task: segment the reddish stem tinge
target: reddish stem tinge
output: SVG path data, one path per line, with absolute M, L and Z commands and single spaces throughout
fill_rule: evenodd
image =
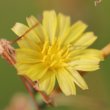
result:
M 10 42 L 4 39 L 1 39 L 0 42 L 0 55 L 8 62 L 12 65 L 15 66 L 16 61 L 15 58 L 15 52 L 14 48 L 10 45 Z M 20 76 L 21 79 L 29 93 L 33 100 L 35 104 L 36 110 L 40 110 L 40 109 L 35 99 L 34 95 L 32 91 L 32 88 L 30 84 L 25 78 L 24 76 Z
M 31 86 L 27 81 L 25 78 L 26 77 L 21 76 L 20 77 L 26 88 L 33 100 L 36 108 L 36 110 L 40 110 L 39 105 L 38 105 L 33 93 Z

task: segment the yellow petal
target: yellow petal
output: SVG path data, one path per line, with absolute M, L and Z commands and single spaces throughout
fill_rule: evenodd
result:
M 24 35 L 21 40 L 18 41 L 18 44 L 20 47 L 28 47 L 28 48 L 34 48 L 35 45 L 37 45 L 37 43 L 39 43 L 40 41 L 37 35 L 31 31 L 30 32 L 27 32 L 30 29 L 25 25 L 24 24 L 18 23 L 15 24 L 15 26 L 12 29 L 13 32 L 15 32 L 18 36 L 21 36 Z M 27 32 L 27 33 L 26 32 Z M 26 33 L 26 34 L 25 33 Z M 24 35 L 25 34 L 25 35 Z M 36 47 L 37 47 L 37 46 Z
M 93 65 L 89 64 L 91 65 L 88 64 L 86 65 L 81 65 L 75 66 L 75 69 L 79 71 L 95 71 L 99 69 L 99 65 Z
M 30 78 L 34 81 L 38 80 L 43 77 L 46 73 L 48 69 L 49 68 L 45 68 L 42 64 L 39 63 L 35 65 L 31 68 L 33 69 L 30 69 L 29 73 L 26 73 L 27 76 L 32 77 Z
M 38 80 L 43 77 L 46 73 L 48 69 L 49 68 L 45 68 L 42 64 L 38 63 L 40 64 L 33 65 L 32 68 L 33 69 L 29 69 L 31 70 L 24 75 L 27 75 L 28 76 L 34 81 Z
M 84 90 L 89 88 L 88 87 L 87 84 L 82 76 L 75 70 L 70 67 L 69 66 L 68 71 L 72 74 L 74 82 L 82 89 Z
M 100 59 L 101 61 L 105 59 L 104 58 L 102 54 L 102 51 L 101 50 L 93 49 L 85 49 L 83 52 L 83 54 L 92 56 Z
M 68 96 L 69 95 L 75 95 L 76 94 L 76 90 L 75 85 L 73 81 L 73 79 L 69 72 L 67 71 L 63 68 L 61 69 L 59 69 L 57 74 L 56 75 L 58 82 L 59 85 L 64 94 Z
M 69 65 L 73 67 L 74 69 L 82 71 L 94 71 L 98 69 L 99 69 L 99 65 L 98 65 L 100 61 L 100 60 L 92 57 L 88 57 L 88 60 L 87 58 L 83 59 L 85 58 L 77 60 L 76 60 L 69 63 Z
M 81 55 L 73 56 L 73 57 L 72 61 L 68 63 L 69 65 L 73 67 L 77 70 L 86 71 L 93 71 L 99 69 L 99 62 L 103 59 L 101 55 L 101 52 L 97 50 L 91 49 L 86 49 L 88 50 L 84 50 L 83 53 L 79 54 Z
M 22 63 L 29 64 L 27 63 L 31 64 L 34 64 L 40 62 L 41 62 L 42 56 L 39 52 L 33 50 L 31 49 L 23 48 L 21 49 L 16 49 L 16 61 L 22 64 Z
M 73 58 L 79 55 L 82 55 L 84 51 L 84 49 L 76 49 L 76 47 L 75 47 L 71 49 L 70 56 L 68 57 L 75 59 Z
M 70 26 L 70 17 L 68 16 L 64 16 L 63 14 L 59 13 L 58 16 L 58 20 L 57 33 L 58 38 L 60 42 L 64 42 L 62 41 L 66 38 L 64 37 L 67 37 L 68 32 L 69 34 Z
M 49 71 L 45 74 L 49 76 L 48 77 L 44 77 L 43 81 L 41 77 L 41 80 L 38 81 L 39 85 L 39 89 L 42 91 L 44 91 L 49 95 L 52 91 L 55 85 L 55 73 L 53 71 Z
M 33 50 L 28 48 L 23 48 L 19 49 L 16 49 L 17 54 L 24 55 L 29 55 L 31 57 L 35 56 L 36 57 L 41 57 L 41 52 L 40 54 L 37 50 Z
M 100 60 L 92 57 L 87 58 L 89 59 L 84 58 L 86 59 L 82 58 L 84 59 L 75 60 L 69 63 L 71 66 L 75 66 L 84 65 L 89 65 L 87 64 L 92 65 L 97 65 L 98 64 Z
M 64 43 L 66 44 L 70 43 L 74 43 L 80 36 L 81 38 L 81 36 L 87 27 L 87 25 L 81 21 L 79 21 L 74 24 L 73 25 L 71 28 L 70 33 L 67 38 L 66 38 Z
M 33 16 L 28 17 L 26 19 L 28 24 L 30 28 L 36 24 L 39 24 L 32 30 L 36 33 L 34 34 L 37 34 L 41 41 L 44 42 L 45 38 L 44 32 L 42 26 L 38 20 Z
M 29 29 L 26 25 L 20 23 L 16 23 L 12 29 L 12 32 L 13 30 L 15 34 L 16 32 L 16 35 L 21 36 Z
M 49 68 L 45 68 L 41 63 L 33 64 L 22 64 L 22 65 L 18 63 L 15 65 L 17 68 L 19 73 L 22 73 L 19 75 L 25 75 L 29 77 L 32 81 L 36 81 L 43 77 L 46 73 L 48 69 Z
M 84 34 L 83 33 L 82 37 L 77 40 L 73 45 L 74 46 L 79 48 L 76 49 L 84 49 L 90 46 L 90 45 L 94 43 L 97 38 L 94 34 L 93 32 L 88 32 Z
M 93 60 L 99 61 L 103 60 L 102 52 L 100 50 L 92 49 L 80 49 L 82 50 L 78 49 L 73 51 L 70 53 L 70 56 L 71 60 L 75 61 L 76 60 L 80 60 L 84 59 L 84 60 L 86 59 L 89 60 L 87 59 L 92 60 L 89 58 L 95 59 Z
M 48 38 L 49 36 L 49 41 L 52 43 L 54 39 L 54 38 L 56 35 L 57 21 L 57 19 L 55 11 L 44 11 L 43 16 L 43 26 L 46 31 Z

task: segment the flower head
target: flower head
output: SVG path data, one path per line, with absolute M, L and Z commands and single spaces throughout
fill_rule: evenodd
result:
M 60 13 L 57 15 L 55 11 L 45 11 L 44 10 L 42 23 L 40 24 L 38 20 L 33 16 L 26 18 L 28 25 L 28 26 L 25 25 L 20 23 L 16 23 L 16 24 L 12 29 L 19 37 L 25 33 L 26 33 L 23 38 L 18 41 L 18 44 L 20 48 L 16 49 L 16 67 L 19 73 L 19 75 L 25 75 L 31 79 L 33 81 L 38 81 L 39 86 L 40 90 L 44 91 L 48 94 L 50 94 L 54 88 L 57 82 L 65 95 L 72 95 L 76 94 L 75 82 L 80 88 L 84 90 L 88 88 L 87 84 L 86 83 L 80 74 L 80 71 L 94 71 L 98 69 L 99 69 L 99 64 L 100 62 L 103 58 L 100 50 L 92 49 L 88 49 L 88 48 L 97 38 L 94 34 L 93 32 L 83 32 L 87 29 L 87 25 L 81 21 L 76 22 L 75 24 L 71 25 L 70 21 L 70 17 L 64 15 Z M 28 32 L 27 30 L 29 30 L 32 26 L 36 24 L 37 23 L 38 25 Z

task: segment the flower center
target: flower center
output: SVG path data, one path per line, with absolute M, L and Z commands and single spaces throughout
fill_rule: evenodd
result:
M 42 53 L 43 56 L 42 63 L 44 63 L 44 66 L 45 64 L 48 68 L 55 69 L 61 67 L 63 67 L 67 65 L 66 62 L 68 61 L 69 55 L 69 48 L 70 50 L 69 45 L 62 47 L 59 46 L 58 42 L 54 42 L 56 43 L 50 45 L 49 42 L 45 42 L 43 46 Z

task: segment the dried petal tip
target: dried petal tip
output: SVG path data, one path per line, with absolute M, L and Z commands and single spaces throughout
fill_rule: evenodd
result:
M 103 48 L 102 51 L 103 56 L 106 57 L 109 55 L 110 55 L 110 44 L 109 44 Z
M 0 44 L 0 56 L 2 54 L 4 49 L 3 48 Z

